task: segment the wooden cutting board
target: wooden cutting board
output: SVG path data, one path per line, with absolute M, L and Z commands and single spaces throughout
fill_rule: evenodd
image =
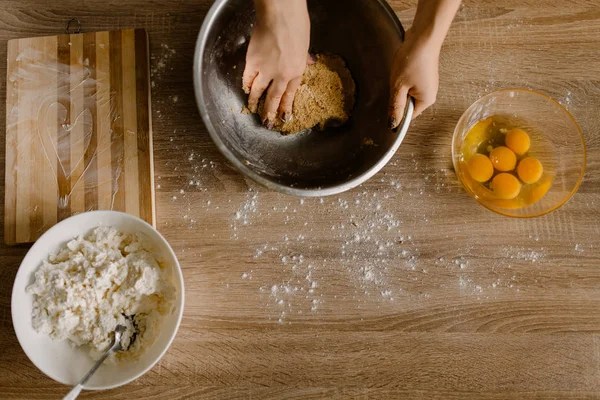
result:
M 145 30 L 137 29 L 9 40 L 8 44 L 6 130 L 5 239 L 6 244 L 31 242 L 56 223 L 74 214 L 91 210 L 117 210 L 138 216 L 155 225 L 152 141 L 150 102 L 148 40 Z

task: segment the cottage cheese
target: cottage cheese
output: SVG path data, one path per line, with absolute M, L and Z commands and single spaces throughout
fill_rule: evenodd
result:
M 168 268 L 159 264 L 151 252 L 150 247 L 141 236 L 122 233 L 113 228 L 99 227 L 87 236 L 80 236 L 70 241 L 66 246 L 48 257 L 35 273 L 35 281 L 26 291 L 35 295 L 32 316 L 32 325 L 37 332 L 44 333 L 57 340 L 67 340 L 75 346 L 88 346 L 91 357 L 97 359 L 110 345 L 116 325 L 121 324 L 128 328 L 122 344 L 129 347 L 128 352 L 119 354 L 119 358 L 139 355 L 154 342 L 163 317 L 172 311 L 175 289 L 171 282 Z

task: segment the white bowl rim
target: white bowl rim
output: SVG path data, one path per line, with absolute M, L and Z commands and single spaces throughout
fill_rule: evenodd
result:
M 17 289 L 15 284 L 18 280 L 18 276 L 25 273 L 22 267 L 25 263 L 35 247 L 39 245 L 41 239 L 52 234 L 59 229 L 60 225 L 67 221 L 78 218 L 83 218 L 84 215 L 104 213 L 109 214 L 118 214 L 122 217 L 128 219 L 133 220 L 153 230 L 164 243 L 175 261 L 176 268 L 173 268 L 174 274 L 182 287 L 181 300 L 181 306 L 178 313 L 176 326 L 164 349 L 160 351 L 152 362 L 145 368 L 135 375 L 115 384 L 94 386 L 90 385 L 83 385 L 84 390 L 107 390 L 122 386 L 127 384 L 142 376 L 155 366 L 168 350 L 177 334 L 182 320 L 185 301 L 185 290 L 183 276 L 180 264 L 171 246 L 158 230 L 143 220 L 135 216 L 123 212 L 108 210 L 95 210 L 74 215 L 59 222 L 43 233 L 31 247 L 21 262 L 14 281 L 11 296 L 11 316 L 15 333 L 20 346 L 31 362 L 42 372 L 50 378 L 65 385 L 71 386 L 71 383 L 58 378 L 52 371 L 48 371 L 41 368 L 33 360 L 18 334 L 15 325 L 15 316 L 17 312 L 14 301 Z

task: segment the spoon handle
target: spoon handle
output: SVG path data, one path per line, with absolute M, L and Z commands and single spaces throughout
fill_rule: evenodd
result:
M 96 371 L 103 363 L 108 357 L 114 353 L 114 344 L 108 351 L 104 353 L 100 359 L 99 359 L 89 371 L 81 380 L 78 385 L 78 386 L 83 385 L 87 382 Z
M 112 343 L 103 355 L 98 360 L 89 371 L 80 381 L 62 400 L 72 400 L 76 399 L 82 390 L 83 386 L 103 363 L 107 358 L 115 352 L 121 349 L 121 339 L 123 332 L 127 329 L 122 325 L 117 325 Z
M 105 352 L 101 358 L 100 358 L 83 378 L 62 400 L 72 400 L 76 399 L 82 390 L 83 386 L 110 355 L 114 353 L 115 349 L 115 344 L 109 350 Z
M 83 387 L 81 384 L 77 384 L 79 385 L 74 386 L 70 392 L 62 399 L 64 400 L 75 400 L 83 389 Z

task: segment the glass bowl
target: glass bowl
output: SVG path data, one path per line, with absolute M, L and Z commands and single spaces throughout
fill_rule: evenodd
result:
M 505 216 L 524 218 L 540 216 L 557 209 L 566 203 L 578 189 L 584 176 L 586 161 L 586 149 L 581 129 L 567 110 L 552 98 L 533 90 L 517 88 L 499 90 L 481 98 L 471 105 L 460 118 L 453 135 L 452 150 L 454 168 L 467 193 L 479 203 L 490 210 Z M 492 132 L 493 128 L 505 133 L 503 122 L 505 126 L 525 129 L 531 139 L 531 147 L 528 154 L 538 159 L 543 165 L 544 173 L 541 179 L 533 185 L 523 185 L 518 199 L 506 200 L 498 198 L 488 186 L 474 181 L 467 171 L 467 163 L 472 155 L 477 152 L 485 152 L 485 143 L 488 137 L 483 132 Z

